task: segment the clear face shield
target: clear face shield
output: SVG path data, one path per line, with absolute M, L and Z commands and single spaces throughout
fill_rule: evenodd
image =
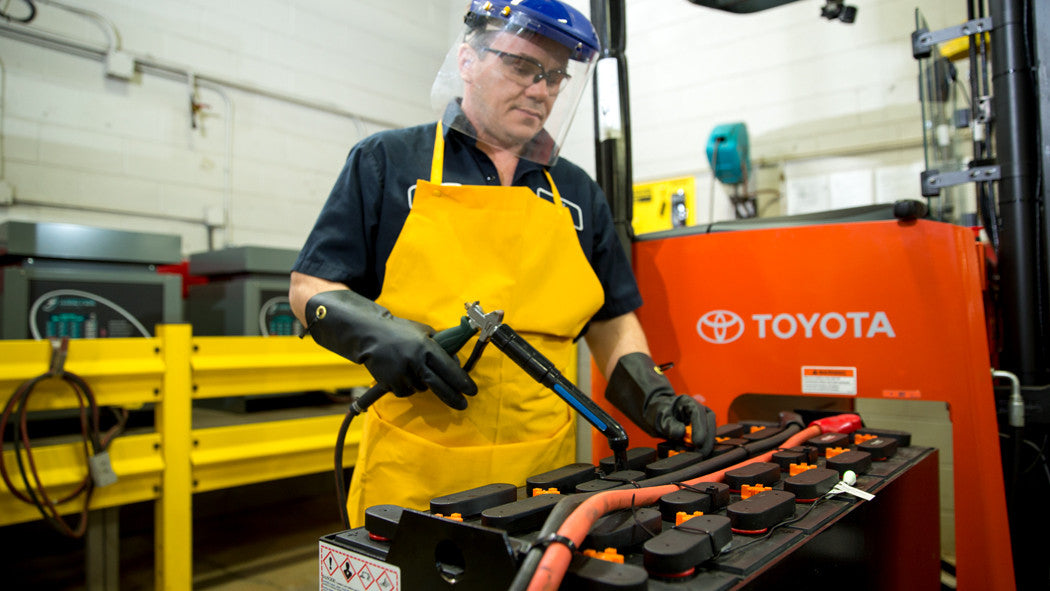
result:
M 526 1 L 522 2 L 496 3 L 475 1 L 466 17 L 464 30 L 449 52 L 432 88 L 431 101 L 436 113 L 443 113 L 452 101 L 458 101 L 465 116 L 454 118 L 451 127 L 489 146 L 544 165 L 554 164 L 586 85 L 598 52 L 598 43 L 591 24 L 578 12 L 557 2 Z

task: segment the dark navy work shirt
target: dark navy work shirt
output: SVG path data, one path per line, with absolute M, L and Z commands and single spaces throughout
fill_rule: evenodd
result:
M 353 148 L 293 267 L 295 271 L 348 285 L 354 291 L 373 300 L 381 293 L 387 260 L 409 213 L 417 180 L 430 178 L 436 122 L 410 128 L 380 132 L 365 139 Z M 581 247 L 605 291 L 605 303 L 592 319 L 605 320 L 632 311 L 641 305 L 641 297 L 627 258 L 616 236 L 608 203 L 599 186 L 578 166 L 561 157 L 549 170 L 565 207 L 570 208 Z M 464 116 L 456 104 L 446 114 L 443 182 L 449 184 L 500 186 L 497 170 L 489 157 L 477 148 L 475 140 L 450 128 L 451 118 Z M 554 200 L 542 165 L 521 158 L 514 174 L 513 185 L 530 187 L 541 199 Z M 546 240 L 547 236 L 536 236 L 535 240 Z

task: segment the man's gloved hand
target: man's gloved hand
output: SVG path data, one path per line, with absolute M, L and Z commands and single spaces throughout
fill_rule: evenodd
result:
M 387 385 L 396 396 L 407 396 L 430 388 L 446 405 L 458 410 L 466 409 L 468 403 L 464 395 L 474 396 L 477 392 L 477 386 L 454 357 L 447 353 L 432 337 L 435 331 L 426 325 L 394 316 L 385 308 L 350 290 L 333 290 L 316 294 L 306 303 L 306 316 L 310 333 L 318 344 L 356 363 L 363 364 L 378 382 Z
M 716 429 L 714 412 L 687 395 L 676 395 L 668 379 L 660 372 L 651 358 L 642 352 L 623 355 L 618 361 L 610 378 L 605 394 L 607 400 L 648 434 L 677 442 L 684 438 L 686 425 L 690 425 L 692 443 L 703 456 L 709 456 L 713 448 Z

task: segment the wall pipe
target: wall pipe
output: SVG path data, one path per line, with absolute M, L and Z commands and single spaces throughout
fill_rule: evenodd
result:
M 184 81 L 193 73 L 199 81 L 209 82 L 222 87 L 280 101 L 286 103 L 348 118 L 370 124 L 388 128 L 399 128 L 401 124 L 359 114 L 332 103 L 323 102 L 304 97 L 282 92 L 245 82 L 197 71 L 190 68 L 132 52 L 127 52 L 139 66 L 150 69 L 157 74 Z M 21 25 L 10 24 L 0 20 L 0 35 L 81 56 L 104 61 L 108 53 L 108 49 L 89 43 Z
M 198 83 L 195 76 L 191 84 L 214 91 L 222 98 L 225 109 L 225 127 L 222 210 L 223 246 L 228 247 L 232 245 L 232 173 L 234 118 L 234 105 L 228 94 L 222 86 L 208 82 Z M 206 214 L 204 223 L 208 229 L 208 250 L 214 250 L 214 233 L 215 227 Z
M 110 20 L 100 13 L 90 10 L 78 7 L 67 5 L 63 3 L 52 0 L 34 0 L 36 3 L 50 5 L 75 14 L 86 17 L 96 22 L 107 38 L 108 42 L 108 52 L 119 51 L 122 49 L 122 43 L 119 32 L 114 24 Z
M 33 199 L 16 198 L 13 202 L 18 205 L 49 208 L 92 213 L 116 214 L 131 217 L 154 220 L 164 220 L 197 225 L 207 225 L 207 220 L 203 217 L 182 216 L 171 214 L 158 214 L 146 212 L 125 210 L 98 206 L 88 206 L 32 200 Z
M 1038 118 L 1030 59 L 1026 46 L 1025 0 L 990 0 L 990 11 L 993 23 L 991 38 L 993 101 L 995 117 L 996 160 L 1002 170 L 999 185 L 999 207 L 1002 224 L 999 258 L 1000 291 L 1002 296 L 1003 334 L 1002 366 L 1017 375 L 1023 384 L 1042 384 L 1047 380 L 1047 358 L 1045 348 L 1047 317 L 1043 302 L 1045 291 L 1040 278 L 1045 277 L 1045 260 L 1041 266 L 1037 199 L 1038 141 L 1035 122 Z

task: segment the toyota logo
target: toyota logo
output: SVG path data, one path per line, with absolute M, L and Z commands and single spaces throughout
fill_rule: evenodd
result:
M 736 340 L 742 336 L 744 329 L 744 323 L 740 316 L 733 312 L 725 310 L 712 310 L 701 317 L 697 324 L 697 330 L 700 337 L 713 344 L 726 344 Z

